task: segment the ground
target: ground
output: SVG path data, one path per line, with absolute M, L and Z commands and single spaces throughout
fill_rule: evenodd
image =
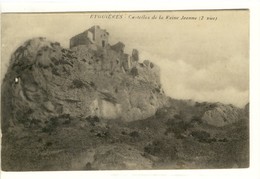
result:
M 242 120 L 234 124 L 223 127 L 215 127 L 202 123 L 198 120 L 186 122 L 180 116 L 176 115 L 170 119 L 162 113 L 157 113 L 156 115 L 144 120 L 140 120 L 131 122 L 126 122 L 119 120 L 108 120 L 96 118 L 89 118 L 81 119 L 65 116 L 51 120 L 52 122 L 44 128 L 36 127 L 25 128 L 20 131 L 15 131 L 3 135 L 2 148 L 2 169 L 9 171 L 19 171 L 60 170 L 86 170 L 121 169 L 172 169 L 195 168 L 244 168 L 249 166 L 249 162 L 248 121 Z

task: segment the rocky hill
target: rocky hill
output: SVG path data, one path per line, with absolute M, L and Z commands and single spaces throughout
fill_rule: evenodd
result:
M 243 109 L 219 103 L 199 102 L 188 100 L 179 100 L 170 98 L 165 95 L 160 82 L 160 71 L 157 66 L 148 60 L 140 60 L 138 49 L 133 49 L 132 54 L 125 54 L 123 42 L 112 45 L 108 44 L 107 32 L 97 27 L 93 27 L 88 30 L 72 38 L 70 49 L 62 48 L 58 42 L 51 42 L 43 38 L 36 38 L 27 41 L 12 54 L 9 67 L 1 87 L 1 100 L 2 148 L 1 155 L 2 169 L 8 171 L 41 170 L 84 170 L 117 169 L 216 168 L 249 167 L 249 134 L 248 130 L 249 104 Z M 86 34 L 94 39 L 88 38 Z
M 155 114 L 156 110 L 165 104 L 165 96 L 161 88 L 159 72 L 159 68 L 155 65 L 150 65 L 150 62 L 145 63 L 138 63 L 127 71 L 123 69 L 119 61 L 121 53 L 109 48 L 103 49 L 96 46 L 86 46 L 82 45 L 69 49 L 62 48 L 58 43 L 50 42 L 43 38 L 36 38 L 26 42 L 13 53 L 10 65 L 3 83 L 2 92 L 3 110 L 3 129 L 22 124 L 26 126 L 35 125 L 44 126 L 51 118 L 60 116 L 69 115 L 72 117 L 85 118 L 95 116 L 108 119 L 121 119 L 125 121 L 129 121 L 147 118 Z

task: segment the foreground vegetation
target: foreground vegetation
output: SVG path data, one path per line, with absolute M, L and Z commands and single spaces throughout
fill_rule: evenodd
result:
M 141 169 L 172 169 L 193 168 L 226 168 L 249 167 L 249 150 L 248 121 L 242 120 L 234 124 L 223 127 L 215 127 L 202 123 L 198 117 L 194 117 L 193 120 L 185 121 L 181 115 L 175 115 L 171 118 L 167 117 L 161 113 L 157 113 L 156 115 L 147 119 L 131 122 L 124 122 L 119 120 L 106 120 L 95 117 L 91 117 L 83 119 L 75 119 L 65 115 L 51 119 L 47 126 L 43 128 L 34 123 L 25 128 L 16 128 L 21 131 L 15 131 L 4 134 L 2 140 L 2 169 L 19 171 L 24 170 L 88 170 L 111 169 L 133 169 L 120 163 L 124 162 L 124 155 L 121 159 L 114 153 L 112 157 L 111 151 L 100 155 L 100 150 L 96 150 L 100 146 L 116 146 L 126 154 L 124 150 L 132 150 L 130 158 L 134 155 L 139 155 L 152 163 L 151 168 L 143 164 Z M 82 157 L 82 154 L 86 159 L 80 163 L 76 159 Z M 83 154 L 91 150 L 94 151 L 95 155 Z M 124 147 L 129 146 L 127 149 Z

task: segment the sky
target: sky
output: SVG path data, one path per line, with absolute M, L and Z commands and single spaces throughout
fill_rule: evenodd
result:
M 123 42 L 126 46 L 125 52 L 130 53 L 134 47 L 139 50 L 141 60 L 148 59 L 160 67 L 161 73 L 161 80 L 165 93 L 169 96 L 179 99 L 189 99 L 200 101 L 221 102 L 227 104 L 233 104 L 239 107 L 242 107 L 249 102 L 249 12 L 241 10 L 219 11 L 179 11 L 141 12 L 81 13 L 61 13 L 57 14 L 53 13 L 37 14 L 2 14 L 1 51 L 1 78 L 2 80 L 10 59 L 10 55 L 22 44 L 27 40 L 36 37 L 46 37 L 48 40 L 60 42 L 63 47 L 68 48 L 69 44 L 69 39 L 73 36 L 84 31 L 94 25 L 98 25 L 110 33 L 110 44 L 114 44 L 119 41 Z

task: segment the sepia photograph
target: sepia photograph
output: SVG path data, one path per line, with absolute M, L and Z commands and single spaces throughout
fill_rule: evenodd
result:
M 2 133 L 1 154 L 1 170 L 6 171 L 54 171 L 143 170 L 212 169 L 238 169 L 250 167 L 249 126 L 249 9 L 237 9 L 235 10 L 204 10 L 85 12 L 51 13 L 1 13 L 1 129 Z

